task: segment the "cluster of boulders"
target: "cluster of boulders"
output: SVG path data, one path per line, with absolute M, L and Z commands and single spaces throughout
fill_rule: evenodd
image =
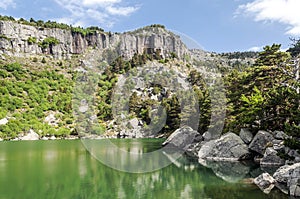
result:
M 184 151 L 188 154 L 198 157 L 200 163 L 213 169 L 217 175 L 224 179 L 228 179 L 228 175 L 224 174 L 224 170 L 220 164 L 214 164 L 214 162 L 219 162 L 225 165 L 224 167 L 228 167 L 227 162 L 229 162 L 232 167 L 232 163 L 237 164 L 239 169 L 236 175 L 245 175 L 249 171 L 242 165 L 240 163 L 247 160 L 253 161 L 260 165 L 261 168 L 268 167 L 275 168 L 275 173 L 272 177 L 272 168 L 270 172 L 266 172 L 257 177 L 254 181 L 265 193 L 269 193 L 273 187 L 277 187 L 285 193 L 295 196 L 300 196 L 300 156 L 299 151 L 290 148 L 284 145 L 284 140 L 291 138 L 282 131 L 266 132 L 268 131 L 259 131 L 255 134 L 246 129 L 242 129 L 239 135 L 229 132 L 217 138 L 213 138 L 208 131 L 202 135 L 188 126 L 184 126 L 174 132 L 163 144 L 165 146 L 172 146 Z M 227 171 L 234 172 L 233 170 L 227 169 Z M 241 179 L 237 177 L 233 179 Z M 268 169 L 262 169 L 265 171 Z M 279 166 L 280 168 L 276 170 Z
M 60 137 L 57 137 L 53 135 L 49 135 L 41 136 L 32 129 L 28 129 L 30 130 L 28 132 L 19 134 L 18 137 L 14 137 L 16 138 L 9 140 L 12 141 L 28 141 L 45 140 L 50 140 L 65 139 L 70 140 L 79 139 L 79 137 L 77 136 L 69 136 L 64 138 Z M 0 141 L 2 141 L 4 140 L 0 138 Z
M 117 135 L 118 138 L 143 138 L 144 136 L 143 132 L 142 131 L 143 124 L 142 121 L 136 118 L 134 118 L 128 121 L 129 122 L 124 123 L 120 126 L 124 127 L 121 129 L 120 130 Z
M 295 163 L 297 164 L 289 165 L 285 165 L 279 168 L 273 175 L 273 176 L 268 173 L 264 173 L 259 176 L 255 178 L 254 183 L 265 193 L 270 193 L 271 190 L 275 187 L 276 187 L 282 191 L 283 193 L 288 194 L 292 196 L 300 197 L 300 163 Z

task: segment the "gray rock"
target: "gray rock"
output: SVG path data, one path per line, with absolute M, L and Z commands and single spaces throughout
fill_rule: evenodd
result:
M 143 53 L 145 49 L 149 53 L 153 53 L 160 48 L 162 57 L 167 57 L 172 52 L 176 53 L 179 58 L 182 58 L 189 53 L 188 50 L 184 44 L 180 39 L 180 37 L 162 28 L 154 28 L 142 29 L 132 32 L 128 32 L 120 34 L 99 32 L 95 34 L 83 36 L 79 33 L 73 33 L 69 30 L 56 28 L 56 29 L 45 28 L 41 29 L 38 27 L 20 24 L 12 21 L 0 21 L 0 34 L 9 39 L 0 39 L 0 54 L 4 53 L 16 56 L 20 56 L 46 54 L 51 55 L 55 58 L 59 59 L 71 57 L 72 54 L 81 54 L 85 52 L 88 47 L 95 47 L 101 50 L 107 50 L 107 54 L 113 54 L 110 51 L 118 52 L 120 54 L 114 57 L 117 57 L 121 55 L 127 59 L 132 57 L 136 53 Z M 43 49 L 37 44 L 43 40 L 48 37 L 56 37 L 60 42 L 59 44 Z M 37 37 L 37 43 L 29 44 L 28 41 L 29 37 Z M 111 55 L 110 56 L 106 56 L 109 63 L 112 61 L 107 58 L 113 56 Z
M 204 139 L 204 141 L 208 141 L 212 139 L 212 136 L 210 132 L 208 131 L 207 131 L 202 135 Z
M 247 144 L 248 144 L 252 141 L 253 137 L 252 131 L 251 133 L 248 129 L 241 129 L 240 134 L 240 138 Z
M 56 140 L 57 138 L 53 135 L 48 139 L 51 140 Z
M 286 193 L 286 190 L 288 190 L 289 194 L 293 196 L 300 196 L 300 163 L 295 163 L 297 164 L 290 165 L 286 165 L 281 167 L 277 170 L 273 176 L 274 178 L 277 182 L 276 186 L 281 190 Z
M 285 148 L 284 143 L 283 141 L 278 144 L 274 144 L 273 146 L 273 149 L 277 151 L 284 151 Z
M 256 178 L 255 177 L 254 182 L 264 193 L 269 194 L 272 189 L 273 189 L 275 185 L 274 185 L 276 181 L 275 180 L 271 175 L 267 173 L 264 173 L 262 174 Z
M 168 138 L 163 144 L 163 146 L 169 145 L 170 146 L 176 147 L 180 149 L 186 150 L 194 143 L 200 142 L 202 140 L 202 136 L 196 131 L 191 128 L 192 127 L 186 126 L 184 126 L 178 129 L 168 137 Z
M 228 133 L 218 138 L 220 139 L 210 141 L 204 144 L 201 148 L 198 154 L 199 159 L 203 159 L 219 161 L 235 161 L 247 159 L 250 157 L 250 153 L 246 144 L 242 141 L 240 137 L 233 133 Z
M 277 154 L 277 151 L 275 150 L 271 147 L 267 148 L 264 154 L 264 156 L 260 162 L 260 165 L 284 165 L 285 161 L 286 160 L 281 159 Z
M 264 155 L 265 150 L 268 146 L 268 144 L 272 144 L 273 136 L 269 133 L 265 131 L 259 131 L 254 137 L 252 141 L 249 146 L 249 149 L 258 153 L 262 155 Z
M 279 140 L 283 140 L 288 138 L 289 136 L 282 131 L 274 131 L 273 134 L 274 134 L 274 138 Z
M 30 129 L 28 133 L 27 134 L 27 135 L 20 137 L 19 136 L 19 140 L 39 140 L 39 135 L 36 133 L 31 129 Z
M 50 139 L 47 137 L 43 137 L 40 139 L 45 141 Z
M 139 126 L 139 120 L 136 118 L 134 118 L 130 120 L 129 123 L 130 126 L 129 127 L 133 129 L 137 129 Z

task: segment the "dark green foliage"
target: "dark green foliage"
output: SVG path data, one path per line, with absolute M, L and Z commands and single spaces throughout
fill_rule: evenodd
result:
M 264 49 L 264 51 L 260 52 L 258 58 L 255 63 L 256 66 L 279 66 L 286 63 L 287 61 L 290 57 L 289 53 L 280 51 L 281 44 L 274 44 L 271 46 L 266 46 L 262 49 Z
M 300 150 L 300 141 L 297 140 L 293 138 L 289 139 L 286 139 L 284 142 L 285 146 L 287 146 L 291 148 L 292 149 Z
M 45 64 L 47 62 L 44 56 L 41 61 L 41 62 Z
M 0 34 L 0 39 L 4 39 L 9 40 L 11 39 L 6 36 L 7 35 Z
M 295 78 L 286 71 L 292 70 L 287 63 L 290 54 L 279 51 L 280 45 L 273 45 L 272 47 L 268 46 L 264 48 L 265 50 L 259 54 L 255 67 L 249 68 L 243 72 L 232 71 L 226 78 L 227 94 L 228 103 L 227 104 L 226 130 L 231 130 L 235 132 L 238 132 L 240 128 L 251 128 L 254 130 L 262 129 L 269 130 L 282 130 L 297 137 L 300 137 L 300 132 L 297 126 L 300 122 L 300 114 L 299 107 L 300 97 L 295 88 L 290 85 L 295 85 Z
M 161 28 L 165 29 L 165 26 L 160 24 L 153 24 L 148 27 L 151 27 L 154 28 L 152 27 L 157 28 Z
M 31 45 L 37 43 L 37 38 L 35 37 L 29 37 L 27 40 L 28 44 Z
M 199 101 L 198 103 L 199 105 L 199 110 L 200 114 L 198 130 L 201 134 L 208 130 L 210 124 L 211 112 L 211 100 L 210 98 L 208 89 L 206 84 L 200 73 L 194 70 L 192 70 L 188 76 L 188 80 L 193 87 Z
M 51 47 L 56 45 L 60 43 L 60 42 L 57 38 L 53 37 L 49 37 L 45 38 L 42 42 L 40 42 L 37 44 L 43 49 L 50 48 L 48 47 L 52 48 Z
M 291 38 L 290 40 L 292 41 L 291 47 L 286 51 L 290 53 L 292 57 L 296 57 L 299 56 L 300 52 L 300 39 Z
M 257 58 L 258 56 L 258 52 L 251 51 L 247 51 L 245 52 L 237 52 L 223 53 L 219 54 L 223 57 L 225 57 L 229 59 L 240 59 L 253 58 Z

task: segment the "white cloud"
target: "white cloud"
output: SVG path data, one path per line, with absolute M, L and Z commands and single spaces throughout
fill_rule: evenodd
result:
M 100 6 L 100 7 L 104 5 L 109 5 L 119 3 L 122 1 L 120 0 L 84 0 L 83 3 L 83 5 L 88 6 Z
M 110 14 L 115 15 L 127 16 L 132 13 L 136 11 L 139 8 L 135 7 L 120 7 L 122 8 L 118 7 L 120 8 L 116 7 L 112 7 L 110 6 L 105 9 L 110 13 Z
M 123 0 L 55 0 L 55 2 L 63 8 L 70 12 L 71 15 L 67 17 L 63 17 L 55 20 L 63 23 L 68 22 L 68 24 L 84 26 L 90 25 L 90 21 L 96 21 L 97 25 L 101 26 L 110 27 L 113 25 L 120 16 L 128 16 L 130 15 L 139 9 L 139 7 L 135 5 L 131 6 L 123 6 L 124 4 Z
M 16 4 L 15 3 L 13 0 L 1 0 L 0 3 L 0 8 L 4 9 L 5 10 L 9 7 L 15 7 Z
M 263 50 L 263 46 L 257 47 L 259 46 L 255 46 L 250 48 L 246 51 L 256 51 L 254 52 L 262 51 Z
M 287 25 L 287 29 L 286 34 L 292 35 L 297 36 L 295 35 L 300 35 L 300 0 L 255 0 L 246 4 L 240 5 L 237 11 L 239 13 L 245 13 L 251 15 L 249 16 L 254 16 L 254 20 L 257 21 L 267 22 L 268 21 L 281 23 Z

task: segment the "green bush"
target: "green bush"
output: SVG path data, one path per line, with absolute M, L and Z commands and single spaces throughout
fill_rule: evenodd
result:
M 31 45 L 37 43 L 37 38 L 35 37 L 29 37 L 27 40 L 28 44 Z
M 40 42 L 37 44 L 43 49 L 45 49 L 49 47 L 54 46 L 60 43 L 60 42 L 57 38 L 53 37 L 49 37 L 45 38 L 42 42 Z

